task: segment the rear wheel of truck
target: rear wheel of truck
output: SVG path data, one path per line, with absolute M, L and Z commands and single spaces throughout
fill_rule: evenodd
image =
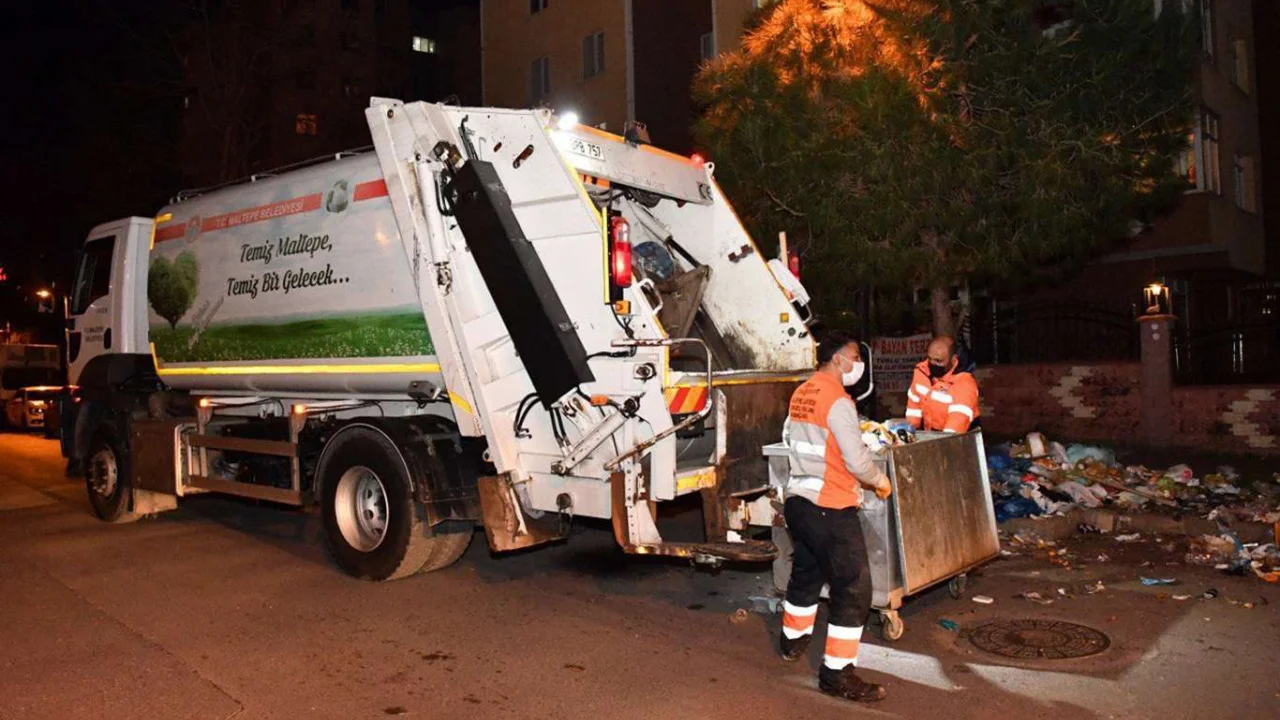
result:
M 131 490 L 126 456 L 121 452 L 118 444 L 108 435 L 100 434 L 93 442 L 85 462 L 85 474 L 88 497 L 95 515 L 103 521 L 115 523 L 129 522 L 138 518 L 130 509 Z
M 346 572 L 359 578 L 380 581 L 399 579 L 423 570 L 436 570 L 453 563 L 466 549 L 472 533 L 435 533 L 421 519 L 406 464 L 394 444 L 382 433 L 372 428 L 356 427 L 342 431 L 331 441 L 317 474 L 321 495 L 321 508 L 327 550 L 336 563 Z

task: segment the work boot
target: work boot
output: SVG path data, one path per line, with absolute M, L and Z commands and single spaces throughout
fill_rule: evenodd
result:
M 794 639 L 789 639 L 784 635 L 780 635 L 780 649 L 783 659 L 788 662 L 794 662 L 805 656 L 813 634 L 806 634 Z
M 860 702 L 874 702 L 886 698 L 886 690 L 880 685 L 867 682 L 857 676 L 855 667 L 851 665 L 841 670 L 835 670 L 824 667 L 819 670 L 819 688 L 823 693 L 844 699 Z

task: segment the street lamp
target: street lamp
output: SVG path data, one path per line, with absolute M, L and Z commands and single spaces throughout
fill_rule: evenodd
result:
M 40 289 L 35 292 L 36 296 L 42 299 L 46 299 L 51 298 L 52 294 L 49 290 L 45 289 Z
M 1170 293 L 1168 287 L 1161 280 L 1157 279 L 1147 285 L 1143 290 L 1146 307 L 1145 314 L 1149 316 L 1162 315 L 1169 315 L 1171 311 Z

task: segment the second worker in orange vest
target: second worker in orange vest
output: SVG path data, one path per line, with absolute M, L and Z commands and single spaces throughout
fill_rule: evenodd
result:
M 927 352 L 928 357 L 915 367 L 910 387 L 908 388 L 906 417 L 916 429 L 935 432 L 962 433 L 976 427 L 978 416 L 978 386 L 972 374 L 959 369 L 954 338 L 939 335 L 930 342 Z
M 868 555 L 858 512 L 865 486 L 887 499 L 893 487 L 864 443 L 855 404 L 844 388 L 857 382 L 864 369 L 857 342 L 834 332 L 819 343 L 817 372 L 793 393 L 782 437 L 791 461 L 783 511 L 794 549 L 792 572 L 786 593 L 780 645 L 783 658 L 794 662 L 804 655 L 814 632 L 821 590 L 825 583 L 831 592 L 823 662 L 819 674 L 819 688 L 825 693 L 850 700 L 875 701 L 886 696 L 883 687 L 860 679 L 855 672 L 863 627 L 871 608 L 872 591 Z

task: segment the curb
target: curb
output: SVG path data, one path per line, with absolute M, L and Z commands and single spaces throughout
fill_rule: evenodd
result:
M 999 525 L 1000 529 L 1010 533 L 1024 531 L 1033 533 L 1045 539 L 1060 540 L 1076 534 L 1079 524 L 1087 524 L 1111 534 L 1134 532 L 1167 535 L 1182 535 L 1187 536 L 1216 535 L 1220 533 L 1217 523 L 1198 516 L 1179 517 L 1152 513 L 1126 514 L 1104 509 L 1077 508 L 1062 515 L 1042 519 L 1018 518 L 1007 520 Z M 1275 541 L 1277 528 L 1270 524 L 1258 522 L 1233 522 L 1231 529 L 1243 543 L 1266 543 Z

